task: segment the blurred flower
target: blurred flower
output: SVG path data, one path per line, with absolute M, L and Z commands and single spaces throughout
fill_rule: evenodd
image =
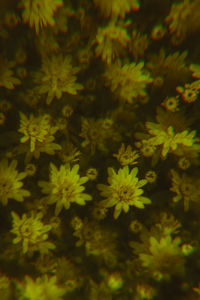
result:
M 20 218 L 18 214 L 14 212 L 12 212 L 13 224 L 11 231 L 11 233 L 15 234 L 17 236 L 13 239 L 13 243 L 16 244 L 21 243 L 22 245 L 22 250 L 23 254 L 29 253 L 31 254 L 36 251 L 39 251 L 41 255 L 42 254 L 46 254 L 51 250 L 55 249 L 55 245 L 51 242 L 47 241 L 49 232 L 52 228 L 51 225 L 46 225 L 41 221 L 42 217 L 42 213 L 39 213 L 35 214 L 32 210 L 30 218 L 26 215 L 28 214 L 23 214 L 22 218 Z
M 162 47 L 158 54 L 153 54 L 150 60 L 146 65 L 146 66 L 150 71 L 153 78 L 161 77 L 164 79 L 163 84 L 164 82 L 169 86 L 175 86 L 185 81 L 189 76 L 189 71 L 186 65 L 185 60 L 185 59 L 187 55 L 187 51 L 185 51 L 181 53 L 177 51 L 178 52 L 171 53 L 168 55 L 166 55 L 166 50 Z
M 160 104 L 167 110 L 173 112 L 179 111 L 179 106 L 178 108 L 179 102 L 179 98 L 177 97 L 166 97 L 162 103 Z
M 71 56 L 67 56 L 63 57 L 61 53 L 58 55 L 53 55 L 50 57 L 47 56 L 43 57 L 42 66 L 40 71 L 35 74 L 35 83 L 39 86 L 37 87 L 39 94 L 44 94 L 48 93 L 47 100 L 46 99 L 47 104 L 50 104 L 54 98 L 60 99 L 65 92 L 72 95 L 76 95 L 78 90 L 84 89 L 80 83 L 76 83 L 76 78 L 75 74 L 79 71 L 79 67 L 72 67 L 71 60 Z
M 124 18 L 126 13 L 128 13 L 131 9 L 134 10 L 138 10 L 140 5 L 138 0 L 122 0 L 124 1 L 118 0 L 108 0 L 110 1 L 104 0 L 93 0 L 96 6 L 99 7 L 100 10 L 102 14 L 106 17 L 115 17 L 113 18 L 119 17 Z
M 129 103 L 131 103 L 139 96 L 143 97 L 146 96 L 146 90 L 145 92 L 146 85 L 152 82 L 152 79 L 148 73 L 142 70 L 144 66 L 144 62 L 137 63 L 126 64 L 122 66 L 120 62 L 118 62 L 108 67 L 105 73 L 106 85 L 110 86 L 112 92 L 116 94 L 118 98 Z
M 121 144 L 121 147 L 119 149 L 117 154 L 113 154 L 114 158 L 115 156 L 119 162 L 122 166 L 130 165 L 134 165 L 138 163 L 137 160 L 139 157 L 138 151 L 134 150 L 133 151 L 130 145 L 128 145 L 126 149 L 124 144 Z
M 29 142 L 30 144 L 29 148 L 31 153 L 36 157 L 34 158 L 39 158 L 40 154 L 40 152 L 44 152 L 48 154 L 53 155 L 54 154 L 56 150 L 61 150 L 61 146 L 53 142 L 55 138 L 54 135 L 57 131 L 59 127 L 53 126 L 51 125 L 50 120 L 51 119 L 50 115 L 46 114 L 36 117 L 32 114 L 31 113 L 29 118 L 24 114 L 20 111 L 20 128 L 17 130 L 24 135 L 20 138 L 21 143 L 25 143 Z
M 57 281 L 56 276 L 53 276 L 49 277 L 45 275 L 41 277 L 37 277 L 35 281 L 30 277 L 29 276 L 25 276 L 25 280 L 22 282 L 18 282 L 17 285 L 18 290 L 20 295 L 19 298 L 21 300 L 27 299 L 30 300 L 61 300 L 64 298 L 62 297 L 65 293 L 65 288 L 59 286 L 56 281 Z
M 21 0 L 19 4 L 19 6 L 23 8 L 22 18 L 25 23 L 29 23 L 31 27 L 35 27 L 36 33 L 38 34 L 40 29 L 47 25 L 48 24 L 52 26 L 55 25 L 55 21 L 53 17 L 53 15 L 57 8 L 63 5 L 63 1 L 61 0 Z
M 124 284 L 122 276 L 119 272 L 115 272 L 110 274 L 109 275 L 107 279 L 108 281 L 108 286 L 111 290 L 116 291 L 117 291 L 122 288 L 123 284 Z
M 112 21 L 107 25 L 107 26 L 102 28 L 98 28 L 98 31 L 96 37 L 95 42 L 97 46 L 95 50 L 97 56 L 101 56 L 102 60 L 106 62 L 107 64 L 111 64 L 111 62 L 115 60 L 115 58 L 119 56 L 119 55 L 122 51 L 127 45 L 127 44 L 130 40 L 130 38 L 126 30 L 126 29 Z
M 183 200 L 184 204 L 184 211 L 188 211 L 190 201 L 193 201 L 198 203 L 200 198 L 200 179 L 191 177 L 184 173 L 180 176 L 176 171 L 172 169 L 171 172 L 172 185 L 170 189 L 173 192 L 177 195 L 172 198 L 175 203 L 181 200 Z
M 178 161 L 178 167 L 183 170 L 187 170 L 191 165 L 191 163 L 189 159 L 185 157 L 180 157 L 180 159 Z
M 155 225 L 153 228 L 153 230 L 157 232 L 158 236 L 168 236 L 174 234 L 178 234 L 180 230 L 181 226 L 181 223 L 177 220 L 175 219 L 173 215 L 169 215 L 165 212 L 164 212 L 160 214 L 160 219 L 159 223 L 155 224 Z M 157 231 L 157 230 L 159 230 L 159 235 Z
M 166 130 L 162 130 L 160 124 L 155 123 L 151 122 L 146 122 L 146 126 L 150 135 L 154 135 L 147 141 L 154 146 L 162 145 L 162 149 L 161 154 L 163 159 L 165 159 L 169 151 L 173 151 L 176 150 L 179 145 L 188 146 L 192 146 L 195 142 L 195 138 L 196 132 L 195 130 L 190 132 L 189 133 L 187 129 L 182 132 L 176 133 L 174 132 L 174 128 L 170 125 Z
M 155 26 L 154 27 L 151 32 L 151 38 L 154 40 L 158 40 L 162 39 L 165 35 L 167 31 L 167 30 L 162 24 L 158 24 Z
M 5 114 L 2 112 L 0 112 L 0 126 L 5 124 L 6 118 Z
M 196 78 L 200 78 L 200 65 L 198 64 L 191 64 L 189 67 L 190 71 L 192 71 L 192 76 Z
M 91 118 L 83 118 L 82 120 L 80 137 L 81 136 L 84 140 L 81 144 L 83 148 L 89 146 L 90 148 L 91 154 L 94 155 L 97 147 L 100 151 L 106 152 L 107 151 L 106 144 L 109 140 L 115 141 L 119 141 L 120 140 L 120 136 L 119 132 L 115 129 L 114 124 L 112 119 L 99 119 L 95 120 Z
M 186 103 L 192 103 L 196 101 L 198 99 L 200 90 L 200 80 L 196 80 L 191 83 L 187 83 L 183 85 L 185 86 L 177 86 L 176 91 L 181 94 L 181 95 L 183 99 Z
M 149 183 L 154 183 L 156 181 L 157 177 L 157 175 L 155 171 L 154 170 L 150 170 L 146 172 L 145 177 L 145 178 L 148 182 Z
M 193 246 L 190 244 L 183 244 L 181 247 L 182 253 L 186 256 L 187 256 L 191 255 L 194 251 L 195 250 Z
M 36 142 L 43 142 L 50 128 L 50 122 L 49 117 L 46 115 L 41 116 L 36 118 L 31 114 L 29 119 L 24 113 L 20 112 L 20 125 L 19 132 L 24 134 L 24 136 L 20 138 L 21 143 L 26 143 L 24 142 L 30 141 L 30 151 L 32 152 L 34 151 L 36 146 Z
M 77 247 L 84 245 L 87 257 L 91 255 L 103 259 L 106 264 L 110 268 L 116 265 L 117 259 L 116 241 L 117 233 L 114 231 L 107 228 L 101 226 L 96 222 L 89 222 L 86 217 L 81 225 L 82 226 L 73 226 L 74 230 L 73 235 L 79 240 L 75 243 Z
M 4 87 L 8 89 L 14 89 L 16 84 L 17 85 L 21 83 L 21 82 L 18 78 L 14 77 L 14 71 L 11 69 L 15 67 L 16 63 L 13 61 L 8 61 L 8 59 L 3 57 L 0 57 L 0 87 Z
M 200 281 L 198 284 L 198 287 L 193 287 L 193 289 L 200 297 Z
M 129 43 L 129 50 L 130 52 L 133 56 L 136 62 L 138 59 L 139 58 L 144 56 L 145 52 L 149 45 L 149 41 L 147 35 L 145 34 L 142 35 L 142 33 L 138 32 L 135 30 L 133 30 L 132 35 L 132 37 Z
M 9 166 L 7 159 L 3 159 L 5 160 L 0 161 L 0 201 L 3 205 L 7 205 L 8 201 L 9 198 L 21 202 L 25 199 L 23 198 L 26 197 L 30 196 L 30 192 L 27 190 L 22 188 L 23 184 L 22 179 L 26 178 L 26 173 L 24 172 L 17 173 L 19 172 L 16 169 L 17 164 L 17 160 L 12 160 L 12 161 Z
M 143 226 L 138 220 L 134 220 L 129 224 L 129 228 L 131 232 L 135 233 L 135 234 L 140 232 L 142 230 Z
M 30 163 L 26 165 L 25 172 L 27 176 L 34 176 L 37 170 L 37 168 L 35 164 L 32 164 Z
M 141 261 L 143 266 L 149 270 L 153 274 L 156 270 L 162 273 L 167 279 L 170 274 L 176 273 L 181 274 L 184 270 L 184 262 L 180 245 L 181 239 L 178 237 L 174 239 L 169 235 L 159 238 L 161 239 L 156 239 L 155 237 L 151 236 L 149 240 L 149 247 L 145 253 L 140 253 L 139 258 Z
M 98 172 L 96 168 L 89 168 L 88 170 L 87 168 L 86 175 L 88 178 L 88 179 L 92 181 L 96 179 L 98 175 Z
M 169 30 L 172 35 L 172 42 L 175 46 L 176 45 L 180 44 L 188 35 L 200 29 L 199 19 L 200 17 L 200 5 L 199 0 L 195 0 L 193 1 L 189 0 L 185 0 L 177 3 L 172 3 L 169 15 L 167 16 L 165 21 L 168 24 Z
M 153 300 L 155 298 L 156 294 L 156 290 L 151 286 L 147 284 L 137 284 L 136 287 L 136 298 L 135 296 L 134 300 Z

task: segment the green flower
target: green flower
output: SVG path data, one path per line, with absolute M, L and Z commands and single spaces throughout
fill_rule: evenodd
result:
M 122 52 L 123 48 L 126 48 L 127 44 L 130 40 L 130 38 L 126 30 L 126 29 L 112 21 L 105 27 L 101 28 L 98 29 L 95 44 L 96 42 L 97 46 L 95 50 L 97 56 L 101 56 L 103 61 L 104 61 L 108 64 L 112 64 L 110 63 Z
M 41 71 L 35 74 L 35 81 L 38 85 L 37 89 L 38 89 L 39 94 L 44 94 L 48 93 L 47 100 L 47 104 L 50 104 L 55 96 L 58 100 L 62 97 L 62 93 L 67 93 L 72 95 L 76 95 L 78 90 L 80 90 L 84 87 L 80 83 L 76 83 L 76 78 L 75 74 L 79 71 L 79 67 L 73 67 L 71 63 L 71 56 L 67 56 L 63 57 L 61 53 L 60 55 L 54 55 L 50 57 L 44 57 L 43 59 Z
M 50 165 L 50 182 L 42 181 L 39 182 L 39 186 L 42 188 L 42 192 L 48 195 L 48 203 L 51 204 L 56 203 L 56 207 L 55 212 L 56 216 L 61 212 L 62 208 L 69 209 L 71 204 L 75 202 L 80 205 L 85 205 L 85 201 L 89 201 L 93 198 L 91 196 L 83 192 L 85 187 L 82 185 L 88 181 L 88 177 L 81 177 L 78 173 L 79 169 L 79 165 L 77 164 L 72 167 L 72 170 L 68 164 L 61 166 L 59 170 L 52 162 Z
M 97 186 L 101 193 L 101 195 L 107 199 L 101 202 L 102 206 L 106 207 L 110 207 L 115 206 L 114 213 L 114 219 L 118 218 L 122 210 L 126 213 L 129 211 L 129 207 L 132 206 L 142 209 L 144 208 L 145 204 L 149 204 L 152 202 L 149 198 L 141 196 L 144 193 L 142 188 L 148 181 L 144 179 L 140 181 L 137 176 L 138 168 L 133 168 L 129 174 L 129 167 L 125 166 L 124 168 L 119 169 L 118 173 L 115 172 L 113 168 L 108 168 L 108 180 L 109 186 L 102 184 L 98 184 Z
M 51 155 L 54 155 L 56 150 L 61 150 L 61 146 L 53 142 L 55 138 L 54 135 L 57 131 L 59 127 L 53 126 L 51 125 L 50 120 L 50 115 L 47 115 L 47 114 L 36 117 L 35 118 L 33 114 L 30 114 L 29 119 L 25 114 L 21 113 L 20 114 L 20 127 L 18 131 L 24 135 L 20 138 L 21 143 L 25 143 L 29 142 L 30 144 L 30 152 L 34 154 L 35 158 L 39 158 L 40 154 L 40 152 L 44 152 Z
M 110 16 L 115 18 L 119 17 L 123 18 L 127 12 L 128 13 L 131 9 L 134 10 L 138 10 L 140 5 L 138 0 L 108 0 L 93 0 L 95 4 L 95 5 L 99 7 L 101 12 L 105 17 L 109 17 Z
M 42 254 L 45 254 L 49 252 L 49 250 L 55 249 L 55 245 L 52 243 L 47 241 L 48 237 L 48 234 L 51 229 L 51 225 L 47 225 L 43 224 L 41 220 L 42 216 L 42 213 L 38 213 L 36 216 L 32 211 L 30 217 L 27 216 L 27 214 L 23 214 L 22 218 L 19 217 L 17 213 L 13 212 L 12 211 L 13 225 L 11 232 L 17 236 L 13 239 L 13 244 L 22 243 L 23 254 L 24 253 L 38 251 Z
M 159 272 L 163 275 L 168 276 L 169 274 L 183 272 L 183 257 L 180 245 L 181 240 L 178 236 L 174 239 L 169 235 L 166 236 L 162 237 L 159 240 L 152 236 L 149 239 L 149 246 L 147 252 L 139 254 L 139 257 L 141 261 L 143 266 L 149 269 L 152 274 L 155 274 L 155 272 Z
M 18 290 L 20 295 L 19 299 L 22 300 L 26 300 L 24 299 L 31 300 L 60 300 L 64 299 L 61 297 L 65 294 L 65 290 L 64 288 L 57 285 L 56 280 L 56 276 L 53 276 L 49 277 L 45 275 L 41 277 L 37 277 L 35 281 L 30 277 L 28 276 L 25 277 L 25 281 L 21 283 L 17 283 Z
M 4 87 L 11 90 L 12 89 L 14 89 L 15 85 L 17 85 L 21 83 L 21 82 L 18 78 L 14 77 L 14 71 L 11 69 L 15 67 L 16 63 L 13 61 L 9 61 L 5 58 L 4 57 L 0 57 L 0 87 Z
M 145 92 L 146 85 L 152 82 L 152 79 L 148 73 L 143 72 L 144 62 L 141 62 L 137 64 L 133 62 L 133 63 L 129 64 L 125 64 L 122 67 L 120 63 L 116 63 L 108 67 L 105 73 L 105 77 L 107 81 L 106 84 L 111 87 L 111 91 L 115 93 L 119 99 L 121 99 L 129 103 L 132 103 L 134 99 L 140 96 L 142 97 L 146 96 L 146 90 Z
M 173 151 L 177 149 L 179 145 L 186 146 L 190 147 L 191 145 L 192 147 L 195 142 L 195 138 L 196 132 L 195 130 L 190 132 L 187 131 L 189 130 L 185 130 L 181 132 L 175 133 L 174 130 L 173 126 L 169 126 L 166 130 L 163 130 L 159 124 L 151 122 L 146 122 L 146 126 L 150 135 L 154 136 L 148 140 L 149 142 L 152 146 L 156 146 L 160 145 L 162 146 L 162 150 L 161 154 L 163 159 L 165 159 L 169 151 Z
M 199 79 L 200 77 L 200 65 L 198 64 L 191 64 L 189 67 L 189 68 L 192 72 L 192 76 Z
M 24 172 L 17 173 L 19 172 L 16 169 L 17 164 L 17 160 L 13 160 L 9 166 L 7 158 L 5 159 L 0 162 L 0 201 L 3 205 L 7 205 L 8 201 L 9 198 L 21 202 L 25 199 L 23 198 L 26 197 L 30 196 L 30 192 L 29 191 L 22 188 L 23 184 L 22 179 L 26 178 L 26 173 Z
M 52 26 L 55 24 L 55 19 L 54 21 L 53 15 L 57 8 L 63 5 L 63 1 L 61 0 L 21 0 L 20 5 L 20 6 L 24 8 L 22 15 L 24 22 L 29 22 L 29 23 L 31 27 L 35 27 L 36 33 L 38 34 L 40 29 L 48 24 Z

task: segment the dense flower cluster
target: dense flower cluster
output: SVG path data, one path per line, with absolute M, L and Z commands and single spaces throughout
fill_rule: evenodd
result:
M 1 0 L 0 5 L 0 165 L 0 300 L 159 300 L 170 299 L 193 300 L 200 296 L 200 224 L 199 220 L 200 206 L 200 76 L 199 36 L 200 26 L 200 0 L 174 0 L 170 1 L 140 0 Z

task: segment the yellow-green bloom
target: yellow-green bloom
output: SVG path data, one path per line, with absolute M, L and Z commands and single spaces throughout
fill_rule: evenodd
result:
M 200 78 L 200 65 L 198 64 L 191 64 L 189 67 L 189 68 L 192 72 L 192 76 L 196 78 Z
M 98 32 L 97 33 L 95 42 L 97 46 L 95 50 L 97 56 L 101 56 L 102 60 L 106 62 L 107 64 L 111 64 L 111 62 L 115 60 L 116 56 L 117 58 L 122 51 L 124 47 L 125 49 L 127 45 L 127 44 L 130 40 L 130 38 L 125 28 L 119 24 L 119 25 L 112 21 L 107 25 L 107 26 L 102 28 L 98 28 Z
M 13 225 L 11 232 L 17 236 L 13 239 L 13 244 L 22 243 L 22 249 L 24 254 L 28 252 L 33 253 L 34 251 L 38 251 L 42 254 L 45 254 L 49 252 L 49 250 L 55 249 L 55 245 L 52 243 L 47 241 L 49 232 L 52 228 L 52 226 L 50 225 L 46 225 L 41 221 L 42 215 L 42 213 L 38 213 L 36 216 L 32 211 L 30 217 L 26 216 L 28 215 L 24 213 L 21 219 L 18 214 L 12 211 Z
M 118 218 L 122 210 L 126 213 L 129 211 L 129 207 L 132 206 L 142 209 L 144 208 L 145 204 L 149 204 L 152 202 L 149 198 L 141 196 L 144 193 L 142 188 L 148 181 L 144 179 L 140 181 L 137 176 L 138 168 L 133 168 L 129 173 L 129 166 L 124 166 L 126 167 L 122 168 L 116 173 L 113 168 L 108 168 L 108 181 L 109 185 L 99 184 L 97 186 L 100 191 L 102 196 L 107 199 L 101 202 L 102 206 L 109 207 L 115 206 L 114 213 L 114 219 Z
M 29 23 L 31 27 L 35 27 L 36 33 L 38 34 L 40 29 L 48 24 L 52 26 L 55 24 L 55 19 L 54 21 L 53 15 L 55 11 L 58 7 L 63 5 L 63 1 L 61 0 L 21 0 L 20 2 L 20 6 L 24 8 L 22 15 L 24 23 L 25 22 L 29 22 Z
M 178 236 L 174 239 L 169 235 L 161 237 L 159 240 L 152 236 L 149 239 L 149 247 L 148 252 L 139 254 L 139 257 L 141 261 L 143 266 L 149 269 L 149 270 L 153 275 L 155 272 L 159 272 L 163 275 L 167 276 L 173 273 L 179 273 L 183 272 L 184 268 L 183 262 L 183 257 L 180 245 L 181 240 Z
M 46 114 L 36 117 L 32 114 L 30 114 L 29 119 L 25 114 L 21 113 L 20 114 L 20 128 L 17 130 L 24 135 L 20 138 L 21 143 L 25 143 L 29 142 L 30 144 L 30 152 L 33 153 L 36 158 L 39 158 L 40 154 L 40 152 L 44 152 L 48 154 L 54 154 L 56 150 L 61 150 L 61 146 L 55 143 L 54 142 L 55 137 L 54 136 L 58 129 L 58 127 L 54 126 L 51 125 L 50 120 L 51 119 L 50 115 Z
M 119 17 L 123 18 L 127 12 L 128 13 L 131 9 L 134 10 L 138 10 L 140 5 L 139 1 L 137 0 L 97 0 L 93 0 L 96 6 L 98 6 L 102 14 L 106 17 L 112 17 L 116 18 Z
M 152 79 L 148 73 L 143 71 L 144 63 L 145 62 L 141 62 L 137 64 L 134 62 L 127 64 L 121 66 L 120 62 L 113 64 L 108 67 L 105 73 L 106 85 L 110 86 L 112 92 L 114 92 L 118 98 L 126 102 L 131 103 L 135 100 L 134 99 L 140 96 L 142 97 L 146 96 L 146 85 L 152 82 Z
M 11 90 L 15 88 L 15 85 L 17 85 L 21 83 L 21 81 L 17 78 L 15 76 L 13 69 L 15 67 L 16 63 L 13 61 L 8 61 L 8 59 L 4 57 L 0 57 L 0 87 L 4 87 Z
M 184 206 L 184 211 L 188 211 L 190 206 L 190 202 L 194 202 L 198 203 L 200 198 L 200 191 L 199 187 L 200 185 L 200 181 L 198 177 L 197 178 L 195 177 L 189 176 L 185 173 L 180 174 L 178 173 L 173 169 L 171 169 L 171 175 L 172 185 L 170 189 L 170 191 L 171 191 L 177 194 L 172 198 L 172 199 L 174 203 L 179 202 L 177 201 L 183 200 Z
M 17 201 L 21 202 L 25 199 L 23 198 L 26 197 L 30 196 L 30 192 L 27 190 L 22 188 L 23 184 L 22 179 L 26 178 L 26 173 L 24 172 L 17 173 L 19 172 L 16 169 L 17 164 L 17 160 L 13 160 L 9 166 L 7 158 L 5 159 L 0 162 L 0 201 L 3 205 L 7 205 L 8 201 L 8 199 L 13 199 Z
M 126 149 L 125 146 L 122 142 L 120 149 L 119 147 L 118 153 L 113 155 L 115 157 L 116 157 L 119 162 L 122 166 L 138 164 L 137 160 L 139 157 L 138 151 L 134 150 L 133 151 L 130 145 L 128 145 Z
M 195 143 L 195 139 L 196 131 L 194 130 L 190 132 L 187 130 L 185 130 L 181 132 L 175 133 L 174 130 L 173 126 L 169 126 L 166 130 L 163 130 L 159 124 L 151 122 L 146 122 L 146 126 L 148 130 L 149 134 L 153 136 L 148 140 L 151 145 L 152 143 L 152 146 L 156 146 L 161 145 L 162 147 L 162 153 L 161 151 L 162 158 L 166 158 L 167 155 L 169 151 L 173 151 L 177 149 L 179 145 L 191 147 Z
M 32 152 L 34 151 L 36 146 L 36 142 L 43 142 L 50 128 L 49 118 L 46 118 L 46 116 L 35 117 L 32 113 L 29 118 L 24 114 L 20 112 L 20 127 L 18 131 L 24 135 L 20 138 L 21 143 L 25 143 L 30 140 L 30 151 Z
M 74 202 L 80 205 L 85 205 L 85 201 L 91 200 L 93 198 L 89 194 L 83 193 L 85 187 L 82 185 L 88 181 L 88 177 L 81 177 L 78 173 L 79 169 L 79 165 L 77 164 L 70 168 L 69 164 L 61 165 L 59 170 L 52 162 L 50 165 L 50 182 L 42 181 L 39 182 L 39 186 L 42 188 L 42 192 L 48 195 L 48 203 L 51 204 L 56 203 L 55 215 L 57 215 L 61 212 L 62 208 L 69 209 L 72 202 Z
M 79 71 L 79 67 L 73 67 L 71 63 L 71 56 L 67 56 L 63 57 L 61 53 L 58 55 L 53 55 L 50 57 L 44 57 L 42 63 L 41 71 L 35 74 L 35 81 L 38 85 L 37 89 L 40 94 L 44 94 L 48 93 L 46 104 L 50 104 L 54 98 L 60 99 L 63 93 L 67 93 L 72 95 L 76 95 L 78 90 L 83 89 L 83 86 L 79 83 L 76 82 L 76 78 L 75 74 Z
M 21 283 L 17 283 L 17 287 L 20 295 L 19 298 L 21 300 L 27 299 L 28 300 L 63 300 L 62 296 L 63 296 L 65 292 L 64 288 L 59 286 L 56 281 L 57 281 L 56 276 L 53 276 L 49 277 L 45 275 L 41 277 L 37 277 L 34 281 L 31 277 L 27 276 L 25 277 L 25 281 Z

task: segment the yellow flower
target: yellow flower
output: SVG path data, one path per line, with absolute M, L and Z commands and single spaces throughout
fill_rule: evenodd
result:
M 131 35 L 132 35 L 131 39 L 129 43 L 129 50 L 130 52 L 133 56 L 135 61 L 138 61 L 138 58 L 144 57 L 145 52 L 149 45 L 149 41 L 147 36 L 146 34 L 142 35 L 141 33 L 136 31 L 137 30 L 133 30 Z
M 161 104 L 165 109 L 171 112 L 174 112 L 179 111 L 179 106 L 178 108 L 179 102 L 179 98 L 177 97 L 166 97 L 162 103 Z
M 198 0 L 196 1 L 184 0 L 184 1 L 172 3 L 171 7 L 170 12 L 165 21 L 170 25 L 168 25 L 171 36 L 172 34 L 172 43 L 176 45 L 180 44 L 188 35 L 198 31 L 200 26 L 198 22 L 200 15 L 200 4 Z
M 12 211 L 13 225 L 11 232 L 17 236 L 13 239 L 13 244 L 22 243 L 22 249 L 24 254 L 28 252 L 32 254 L 34 251 L 38 251 L 42 254 L 45 254 L 49 252 L 49 250 L 55 249 L 55 245 L 52 243 L 47 241 L 48 237 L 48 234 L 51 229 L 51 225 L 46 225 L 41 221 L 42 215 L 42 213 L 38 213 L 36 216 L 32 211 L 30 217 L 27 217 L 27 214 L 23 214 L 22 218 L 20 218 L 18 214 Z
M 35 27 L 36 33 L 38 34 L 40 29 L 48 24 L 52 26 L 55 25 L 55 21 L 53 17 L 53 15 L 57 8 L 63 5 L 63 1 L 61 0 L 21 0 L 20 2 L 20 6 L 24 8 L 22 15 L 24 23 L 25 22 L 29 22 L 29 23 L 31 27 Z
M 45 137 L 48 133 L 50 126 L 49 122 L 49 118 L 44 117 L 46 116 L 34 117 L 32 113 L 29 118 L 24 114 L 20 112 L 20 125 L 19 132 L 24 134 L 24 136 L 20 138 L 21 143 L 26 143 L 24 142 L 30 141 L 30 150 L 32 153 L 35 149 L 36 143 L 37 141 L 42 142 L 44 141 Z
M 15 85 L 17 85 L 21 83 L 21 82 L 18 78 L 14 77 L 14 71 L 11 69 L 15 67 L 16 63 L 13 61 L 9 61 L 5 58 L 4 57 L 0 57 L 0 87 L 4 87 L 11 90 L 12 89 L 14 89 Z
M 184 270 L 183 267 L 183 257 L 180 245 L 181 241 L 182 240 L 178 237 L 174 239 L 169 235 L 167 236 L 162 237 L 158 240 L 152 236 L 149 239 L 149 247 L 146 253 L 143 253 L 139 254 L 139 257 L 142 262 L 143 266 L 149 269 L 149 271 L 153 274 L 158 271 L 162 274 L 166 276 L 167 276 L 172 273 L 180 273 Z
M 189 68 L 192 72 L 193 73 L 192 76 L 198 78 L 199 80 L 200 76 L 200 65 L 198 64 L 191 64 L 189 67 Z
M 29 191 L 22 188 L 23 184 L 22 179 L 26 178 L 26 173 L 24 172 L 17 173 L 19 172 L 16 169 L 17 164 L 17 160 L 13 160 L 10 164 L 9 166 L 8 161 L 8 160 L 5 159 L 0 162 L 0 201 L 3 205 L 7 205 L 8 201 L 9 198 L 21 202 L 25 199 L 23 198 L 26 197 L 30 196 L 30 192 Z
M 198 204 L 200 197 L 200 187 L 199 189 L 200 184 L 200 180 L 197 178 L 192 177 L 188 176 L 184 173 L 180 176 L 176 171 L 172 169 L 171 172 L 172 185 L 170 189 L 173 192 L 177 194 L 172 198 L 175 203 L 183 199 L 184 205 L 184 211 L 188 211 L 190 201 L 197 202 Z
M 153 54 L 151 59 L 146 65 L 146 67 L 150 70 L 152 77 L 153 77 L 159 81 L 152 83 L 156 86 L 159 86 L 164 84 L 175 86 L 181 82 L 185 82 L 185 81 L 189 76 L 189 71 L 185 61 L 187 55 L 187 51 L 185 51 L 181 53 L 177 51 L 178 52 L 171 53 L 168 55 L 166 54 L 166 50 L 162 47 L 158 54 Z
M 193 287 L 193 289 L 200 297 L 200 281 L 198 284 L 198 287 Z
M 159 124 L 151 122 L 146 122 L 146 126 L 150 135 L 151 135 L 155 136 L 147 140 L 154 146 L 162 145 L 162 150 L 161 154 L 163 159 L 165 159 L 169 151 L 173 151 L 177 149 L 179 145 L 188 146 L 188 147 L 193 145 L 195 141 L 196 130 L 192 131 L 189 134 L 188 130 L 184 130 L 183 132 L 175 133 L 174 130 L 173 126 L 169 126 L 166 130 L 163 130 Z
M 135 299 L 146 300 L 151 300 L 155 299 L 156 294 L 156 290 L 151 286 L 147 284 L 137 284 L 136 287 L 136 291 L 137 295 Z
M 50 57 L 45 56 L 43 59 L 41 71 L 35 74 L 35 81 L 38 86 L 38 90 L 39 94 L 44 94 L 48 93 L 46 104 L 50 104 L 54 98 L 60 99 L 63 92 L 65 92 L 72 95 L 76 95 L 78 90 L 84 89 L 80 83 L 76 83 L 76 78 L 75 74 L 79 71 L 79 67 L 73 67 L 71 63 L 71 56 L 67 56 L 63 57 L 61 53 L 58 55 L 53 55 Z
M 41 277 L 37 277 L 35 281 L 30 277 L 28 276 L 25 277 L 25 281 L 21 283 L 17 283 L 17 285 L 20 295 L 22 295 L 22 299 L 20 296 L 20 299 L 37 300 L 60 300 L 64 299 L 61 297 L 65 294 L 65 290 L 64 288 L 59 286 L 56 282 L 57 281 L 56 276 L 53 276 L 49 277 L 45 275 Z
M 116 63 L 108 67 L 105 73 L 105 77 L 107 81 L 106 84 L 110 86 L 112 92 L 116 93 L 117 97 L 129 103 L 132 103 L 134 99 L 139 96 L 143 97 L 146 96 L 146 90 L 145 92 L 146 85 L 152 82 L 150 75 L 142 70 L 144 66 L 144 61 L 137 64 L 133 62 L 133 63 L 123 65 L 122 67 L 120 63 Z
M 97 186 L 101 193 L 101 195 L 107 199 L 101 202 L 102 206 L 109 207 L 115 206 L 114 213 L 114 218 L 117 219 L 123 209 L 126 214 L 129 210 L 129 206 L 134 206 L 141 209 L 144 208 L 145 204 L 149 204 L 152 202 L 149 198 L 141 196 L 143 193 L 143 189 L 141 189 L 148 181 L 144 179 L 140 181 L 137 176 L 138 168 L 133 168 L 129 173 L 129 167 L 125 166 L 124 168 L 119 169 L 118 173 L 115 172 L 113 168 L 108 168 L 108 181 L 109 185 L 99 184 Z
M 118 153 L 113 155 L 115 157 L 116 157 L 119 162 L 122 166 L 130 165 L 134 165 L 138 163 L 137 160 L 139 157 L 138 151 L 132 149 L 130 145 L 128 145 L 126 149 L 124 144 L 123 143 L 118 151 Z
M 154 183 L 156 181 L 157 177 L 157 175 L 155 171 L 154 170 L 150 170 L 146 172 L 145 177 L 145 178 L 148 182 L 149 183 Z
M 183 86 L 177 86 L 176 91 L 181 94 L 181 95 L 183 99 L 186 103 L 192 103 L 197 100 L 199 96 L 200 85 L 200 81 L 199 79 L 192 82 L 193 83 L 188 83 L 184 84 L 184 88 Z
M 20 112 L 20 127 L 18 131 L 24 135 L 20 140 L 22 144 L 23 143 L 30 142 L 30 152 L 34 153 L 34 154 L 37 159 L 40 155 L 40 152 L 44 152 L 48 154 L 54 154 L 55 150 L 60 150 L 61 146 L 55 143 L 53 143 L 54 139 L 54 135 L 58 129 L 58 127 L 52 126 L 51 127 L 50 120 L 50 115 L 43 115 L 36 117 L 34 117 L 32 113 L 29 118 L 24 114 Z
M 126 29 L 112 21 L 107 25 L 107 26 L 102 28 L 98 28 L 98 31 L 96 37 L 95 43 L 97 43 L 97 46 L 95 50 L 97 56 L 101 56 L 102 60 L 109 64 L 117 57 L 119 56 L 120 52 L 122 52 L 123 48 L 126 48 L 127 44 L 130 40 L 130 38 L 126 30 Z
M 93 0 L 95 4 L 95 5 L 99 7 L 101 12 L 105 17 L 110 17 L 108 16 L 115 17 L 119 17 L 123 18 L 127 12 L 128 12 L 132 9 L 134 10 L 138 10 L 140 5 L 138 0 L 108 0 L 110 1 L 104 0 Z
M 120 136 L 119 133 L 114 126 L 114 124 L 113 120 L 108 118 L 102 119 L 95 119 L 97 120 L 90 118 L 82 118 L 82 122 L 81 131 L 80 135 L 84 140 L 80 146 L 85 147 L 89 146 L 90 148 L 91 154 L 94 155 L 97 147 L 100 151 L 106 152 L 108 150 L 107 149 L 106 145 L 108 141 L 116 141 L 120 140 Z
M 81 177 L 78 173 L 79 169 L 79 165 L 77 164 L 72 167 L 72 170 L 68 164 L 64 165 L 61 165 L 59 170 L 52 162 L 50 165 L 50 182 L 42 181 L 39 182 L 39 186 L 42 188 L 42 192 L 48 195 L 48 200 L 49 204 L 56 203 L 56 207 L 55 212 L 56 216 L 61 212 L 62 208 L 69 209 L 71 204 L 71 203 L 75 202 L 80 205 L 85 205 L 85 201 L 91 200 L 93 198 L 89 194 L 83 193 L 85 187 L 82 185 L 88 181 L 88 177 Z

